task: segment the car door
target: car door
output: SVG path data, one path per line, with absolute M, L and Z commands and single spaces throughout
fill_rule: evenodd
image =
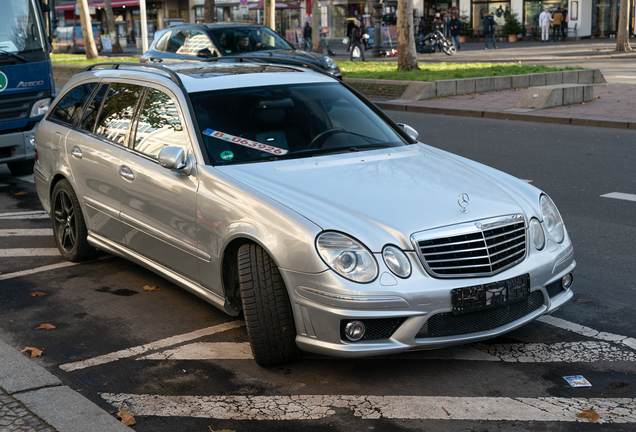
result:
M 168 146 L 178 146 L 184 148 L 186 155 L 191 153 L 180 107 L 175 96 L 166 89 L 148 87 L 142 100 L 141 107 L 131 138 L 131 150 L 123 155 L 119 163 L 119 182 L 122 200 L 121 216 L 128 248 L 194 281 L 199 281 L 198 258 L 207 258 L 198 250 L 195 210 L 198 181 L 195 170 L 191 175 L 185 175 L 160 167 L 157 158 L 161 150 Z
M 88 229 L 92 233 L 121 244 L 125 243 L 124 234 L 119 216 L 121 201 L 119 185 L 119 160 L 126 151 L 125 145 L 135 109 L 143 90 L 143 86 L 121 83 L 103 83 L 89 102 L 84 110 L 78 127 L 71 131 L 66 137 L 66 152 L 78 197 L 82 203 Z

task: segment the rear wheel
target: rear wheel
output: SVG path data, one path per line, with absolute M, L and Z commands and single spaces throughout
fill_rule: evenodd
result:
M 51 199 L 53 215 L 52 221 L 54 237 L 59 251 L 64 259 L 74 262 L 78 262 L 93 258 L 96 254 L 96 250 L 87 243 L 87 230 L 82 211 L 73 188 L 67 180 L 61 180 L 54 188 Z
M 29 160 L 23 160 L 23 161 L 7 163 L 7 165 L 12 175 L 16 176 L 27 175 L 33 173 L 33 169 L 35 160 L 31 159 Z
M 297 360 L 300 356 L 300 351 L 295 343 L 296 333 L 291 307 L 287 291 L 277 266 L 268 254 L 259 246 L 255 244 L 245 244 L 238 249 L 239 282 L 244 316 L 253 354 L 256 362 L 261 366 L 272 366 Z

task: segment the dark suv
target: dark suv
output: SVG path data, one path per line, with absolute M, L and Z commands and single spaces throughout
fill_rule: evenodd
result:
M 337 78 L 342 79 L 341 71 L 335 62 L 329 57 L 296 49 L 282 37 L 267 27 L 254 23 L 223 22 L 211 24 L 186 24 L 169 27 L 156 33 L 154 41 L 146 53 L 141 56 L 141 63 L 147 63 L 173 61 L 198 61 L 222 57 L 250 56 L 256 62 L 259 58 L 268 63 L 281 63 L 301 66 L 309 65 L 322 70 Z

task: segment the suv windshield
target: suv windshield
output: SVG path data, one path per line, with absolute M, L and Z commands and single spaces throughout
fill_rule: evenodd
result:
M 33 3 L 34 0 L 2 0 L 2 10 L 0 14 L 0 52 L 11 53 L 15 54 L 39 52 L 45 51 L 46 47 L 40 19 L 36 7 Z
M 259 26 L 224 27 L 210 29 L 209 31 L 216 45 L 226 54 L 240 54 L 250 52 L 268 50 L 293 50 L 294 48 L 286 41 L 268 27 Z
M 310 157 L 316 155 L 407 145 L 407 141 L 382 118 L 346 88 L 337 83 L 281 85 L 195 93 L 190 95 L 197 121 L 203 137 L 203 147 L 212 165 L 263 161 L 289 158 Z

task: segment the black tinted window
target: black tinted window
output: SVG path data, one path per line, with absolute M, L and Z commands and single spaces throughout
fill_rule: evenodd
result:
M 93 132 L 98 110 L 101 106 L 103 99 L 107 89 L 108 89 L 108 85 L 104 83 L 99 89 L 89 103 L 84 112 L 81 119 L 80 128 L 89 132 Z
M 178 31 L 171 31 L 169 38 L 165 44 L 164 50 L 168 52 L 177 53 L 182 53 L 184 50 L 184 44 L 189 32 L 184 30 Z
M 66 124 L 72 125 L 79 115 L 82 108 L 98 83 L 88 83 L 86 84 L 82 84 L 74 88 L 64 96 L 60 102 L 56 106 L 49 118 L 59 121 Z
M 129 129 L 131 124 L 135 108 L 142 94 L 143 87 L 138 85 L 124 84 L 112 84 L 109 89 L 107 96 L 98 118 L 95 133 L 120 144 L 124 144 Z

